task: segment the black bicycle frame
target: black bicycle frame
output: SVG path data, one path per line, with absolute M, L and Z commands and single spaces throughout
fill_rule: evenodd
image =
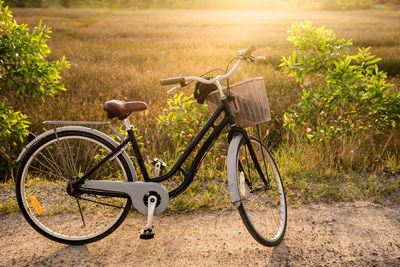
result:
M 93 167 L 74 183 L 73 186 L 79 188 L 80 192 L 94 194 L 95 192 L 81 188 L 79 186 L 83 184 L 87 178 L 95 172 L 101 165 L 121 151 L 121 149 L 131 142 L 140 170 L 146 182 L 156 182 L 158 183 L 169 179 L 179 171 L 184 175 L 184 181 L 176 188 L 169 193 L 169 197 L 171 198 L 176 196 L 185 190 L 191 184 L 204 157 L 212 145 L 217 139 L 223 130 L 228 124 L 231 126 L 231 130 L 228 136 L 230 140 L 235 133 L 239 133 L 243 135 L 249 148 L 250 154 L 254 161 L 256 169 L 260 174 L 266 184 L 266 181 L 253 149 L 246 131 L 241 128 L 236 126 L 234 118 L 230 109 L 228 99 L 224 99 L 200 131 L 195 137 L 177 161 L 167 173 L 158 177 L 152 178 L 149 177 L 145 164 L 132 129 L 128 130 L 128 138 L 123 141 L 119 146 L 114 149 L 103 159 Z M 188 172 L 182 169 L 182 166 L 209 130 L 213 128 L 212 132 L 206 139 L 200 148 L 194 159 Z M 223 119 L 217 126 L 214 124 L 217 119 L 222 113 L 223 111 L 225 115 Z M 97 194 L 105 195 L 116 196 L 110 194 L 113 192 L 102 191 Z M 120 197 L 126 197 L 123 193 Z

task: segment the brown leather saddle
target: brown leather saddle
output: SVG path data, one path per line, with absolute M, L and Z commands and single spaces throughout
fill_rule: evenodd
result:
M 143 102 L 139 101 L 131 101 L 127 102 L 118 100 L 110 100 L 106 102 L 105 101 L 103 108 L 107 113 L 107 117 L 111 119 L 111 118 L 118 117 L 119 120 L 122 120 L 126 118 L 134 111 L 139 111 L 146 110 L 147 108 L 147 104 Z

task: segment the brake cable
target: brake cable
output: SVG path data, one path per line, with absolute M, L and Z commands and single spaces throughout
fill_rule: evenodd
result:
M 206 72 L 199 76 L 200 77 L 202 77 L 208 74 L 209 73 L 213 72 L 214 71 L 221 71 L 225 73 L 226 73 L 226 71 L 222 69 L 217 68 Z M 196 80 L 192 80 L 186 84 L 184 85 L 186 86 L 194 82 Z
M 229 62 L 226 67 L 225 73 L 227 73 L 228 69 L 229 69 L 229 65 L 235 60 L 240 59 L 239 57 L 236 57 L 232 58 Z M 226 78 L 227 82 L 227 91 L 229 97 L 230 95 L 230 88 L 229 81 L 229 77 Z

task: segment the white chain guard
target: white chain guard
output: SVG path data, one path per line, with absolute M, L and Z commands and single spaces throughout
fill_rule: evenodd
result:
M 154 215 L 157 215 L 161 213 L 167 208 L 169 201 L 169 195 L 165 188 L 161 184 L 150 182 L 132 182 L 110 181 L 88 181 L 82 185 L 83 188 L 88 189 L 101 190 L 108 191 L 125 193 L 129 195 L 133 203 L 135 208 L 141 213 L 147 215 L 148 211 L 147 207 L 144 203 L 144 198 L 147 192 L 156 192 L 160 197 L 160 204 L 156 207 Z

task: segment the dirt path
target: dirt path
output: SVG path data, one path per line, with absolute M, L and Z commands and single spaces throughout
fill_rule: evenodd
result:
M 137 220 L 130 215 L 118 230 L 103 240 L 84 246 L 66 246 L 49 240 L 36 233 L 23 219 L 19 213 L 0 217 L 0 266 L 172 266 L 319 266 L 400 266 L 400 207 L 376 205 L 368 202 L 306 205 L 298 209 L 288 209 L 288 227 L 284 241 L 279 246 L 272 248 L 262 247 L 252 239 L 241 222 L 238 213 L 234 211 L 199 213 L 187 215 L 156 216 L 156 237 L 152 240 L 142 240 L 138 238 L 141 229 L 145 224 L 145 216 Z

